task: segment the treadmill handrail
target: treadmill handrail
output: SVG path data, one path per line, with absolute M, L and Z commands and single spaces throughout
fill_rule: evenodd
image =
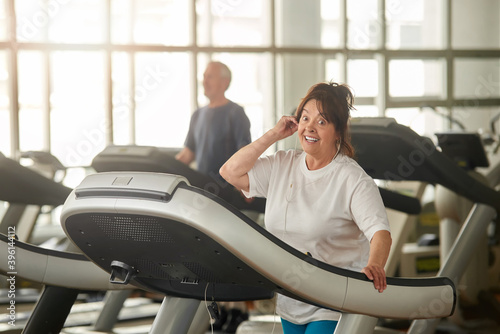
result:
M 389 189 L 378 187 L 385 207 L 405 213 L 412 215 L 418 215 L 421 211 L 421 206 L 420 202 L 417 198 L 405 195 Z

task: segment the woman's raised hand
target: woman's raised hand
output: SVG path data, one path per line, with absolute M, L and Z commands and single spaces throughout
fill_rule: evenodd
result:
M 278 122 L 273 129 L 277 136 L 278 134 L 279 140 L 283 139 L 288 137 L 295 133 L 298 129 L 298 121 L 297 121 L 295 116 L 282 116 Z

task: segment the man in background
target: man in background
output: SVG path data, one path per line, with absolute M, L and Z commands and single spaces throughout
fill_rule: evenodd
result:
M 225 93 L 231 83 L 231 72 L 227 66 L 220 62 L 212 61 L 206 67 L 203 80 L 204 94 L 209 99 L 209 104 L 196 110 L 192 116 L 188 133 L 185 142 L 185 147 L 176 155 L 176 159 L 188 165 L 196 160 L 197 170 L 217 180 L 226 183 L 219 175 L 219 168 L 238 150 L 251 142 L 250 129 L 250 122 L 244 111 L 243 107 L 226 98 Z

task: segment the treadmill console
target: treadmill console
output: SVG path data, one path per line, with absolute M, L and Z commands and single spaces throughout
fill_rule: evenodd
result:
M 467 170 L 472 170 L 478 167 L 489 167 L 489 162 L 480 137 L 478 133 L 464 132 L 444 132 L 435 134 L 438 140 L 438 145 L 441 149 L 442 153 L 454 161 L 461 167 Z

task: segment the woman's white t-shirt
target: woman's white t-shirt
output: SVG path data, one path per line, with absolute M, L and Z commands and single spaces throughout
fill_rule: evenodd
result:
M 305 253 L 309 252 L 314 258 L 335 266 L 360 272 L 366 266 L 369 255 L 370 240 L 377 231 L 390 229 L 385 209 L 376 184 L 353 159 L 340 154 L 328 165 L 318 170 L 308 170 L 305 159 L 307 153 L 299 151 L 279 151 L 273 155 L 259 158 L 249 173 L 249 192 L 244 192 L 247 197 L 266 197 L 265 226 L 271 233 L 298 250 Z M 278 294 L 277 313 L 284 319 L 297 324 L 302 324 L 319 320 L 339 320 L 340 313 L 307 304 Z

